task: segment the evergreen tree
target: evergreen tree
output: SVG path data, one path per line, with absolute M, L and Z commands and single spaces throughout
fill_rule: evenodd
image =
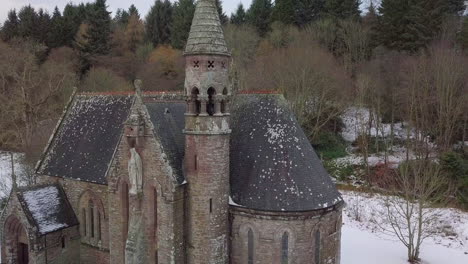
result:
M 171 30 L 171 34 L 170 38 L 172 46 L 177 49 L 183 49 L 185 45 L 188 38 L 193 18 L 195 10 L 194 0 L 179 0 L 174 6 L 173 13 Z
M 325 3 L 325 11 L 328 16 L 335 19 L 344 19 L 351 18 L 358 19 L 360 16 L 360 0 L 327 0 Z
M 146 18 L 146 28 L 147 38 L 155 47 L 160 44 L 167 44 L 170 42 L 171 34 L 172 10 L 172 6 L 169 0 L 156 0 L 155 4 L 151 8 L 149 13 Z
M 129 16 L 135 16 L 139 19 L 141 18 L 138 10 L 133 3 L 129 8 L 128 11 Z
M 224 25 L 229 21 L 227 16 L 224 12 L 222 7 L 222 3 L 221 0 L 216 0 L 216 4 L 218 13 L 221 23 L 222 24 Z
M 369 5 L 367 14 L 364 16 L 363 21 L 367 26 L 371 27 L 371 28 L 376 26 L 378 18 L 377 10 L 372 0 Z
M 51 29 L 51 18 L 49 14 L 42 9 L 40 9 L 37 13 L 37 21 L 35 33 L 33 37 L 40 43 L 42 44 L 46 44 L 48 47 L 48 41 Z
M 35 37 L 37 33 L 36 28 L 36 27 L 38 23 L 38 16 L 34 8 L 29 5 L 20 9 L 19 13 L 18 14 L 19 21 L 18 30 L 18 36 L 24 38 L 31 38 Z
M 453 15 L 458 15 L 462 14 L 463 10 L 464 12 L 466 8 L 465 3 L 467 1 L 463 0 L 445 0 L 445 10 L 448 14 Z
M 51 48 L 56 48 L 65 45 L 66 41 L 64 38 L 64 25 L 63 18 L 58 8 L 59 7 L 55 7 L 51 20 L 51 29 L 49 32 L 48 41 L 47 45 Z
M 231 14 L 231 23 L 236 25 L 240 25 L 245 23 L 246 21 L 246 13 L 244 7 L 242 3 L 240 3 L 237 8 L 235 13 Z
M 294 22 L 296 25 L 301 27 L 306 25 L 315 20 L 317 20 L 324 11 L 325 0 L 296 0 L 295 18 Z
M 19 36 L 19 20 L 15 10 L 10 10 L 8 14 L 8 17 L 3 26 L 1 32 L 1 37 L 4 41 L 8 41 L 15 37 Z
M 110 12 L 107 11 L 106 0 L 96 0 L 89 12 L 87 19 L 88 28 L 87 32 L 88 44 L 87 42 L 88 47 L 87 48 L 92 55 L 103 55 L 108 53 L 110 49 L 111 22 Z
M 294 0 L 276 0 L 272 15 L 272 20 L 281 22 L 284 24 L 291 24 L 295 21 L 295 17 L 296 1 Z
M 261 37 L 264 37 L 271 29 L 271 21 L 272 5 L 271 0 L 253 0 L 248 12 L 247 13 L 247 20 L 250 24 L 254 26 Z
M 462 47 L 465 51 L 468 51 L 468 17 L 467 15 L 464 19 L 461 31 L 459 36 L 459 40 Z
M 76 6 L 72 4 L 67 4 L 64 9 L 62 19 L 63 17 L 63 35 L 64 41 L 66 46 L 72 47 L 74 42 L 75 37 L 79 29 L 81 24 L 84 22 L 91 7 L 90 5 L 86 6 L 83 4 Z
M 128 23 L 130 15 L 129 14 L 127 11 L 119 8 L 116 12 L 116 14 L 114 18 L 115 23 L 119 26 L 125 27 Z
M 377 36 L 379 43 L 389 48 L 402 51 L 415 52 L 427 46 L 439 32 L 447 12 L 445 0 L 383 0 L 379 11 L 381 15 L 379 19 L 377 30 Z

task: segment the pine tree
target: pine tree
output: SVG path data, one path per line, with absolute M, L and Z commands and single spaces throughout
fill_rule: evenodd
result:
M 171 33 L 172 13 L 172 6 L 169 0 L 156 0 L 149 13 L 146 18 L 146 27 L 147 39 L 152 42 L 155 47 L 161 44 L 166 44 L 170 42 Z
M 130 15 L 127 11 L 122 9 L 118 9 L 116 12 L 115 19 L 114 17 L 114 22 L 119 26 L 125 27 L 128 23 Z
M 444 1 L 445 5 L 445 11 L 450 15 L 460 15 L 466 9 L 465 2 L 467 1 L 463 0 L 446 0 Z
M 381 15 L 378 25 L 378 34 L 379 42 L 388 48 L 402 51 L 415 52 L 428 45 L 440 31 L 444 19 L 447 14 L 446 4 L 445 0 L 383 0 L 379 11 Z
M 177 49 L 183 49 L 185 45 L 188 38 L 193 18 L 195 10 L 194 0 L 181 0 L 174 5 L 170 38 L 172 46 Z
M 63 17 L 63 36 L 66 46 L 73 47 L 74 40 L 77 33 L 81 25 L 87 17 L 87 13 L 89 12 L 90 6 L 86 6 L 83 4 L 76 6 L 71 4 L 67 4 L 64 9 L 62 17 Z
M 34 8 L 29 5 L 20 9 L 19 13 L 18 14 L 19 21 L 18 30 L 18 36 L 24 38 L 31 38 L 35 37 L 37 33 L 36 28 L 36 27 L 38 23 L 38 16 Z
M 128 11 L 129 16 L 135 16 L 139 19 L 141 18 L 138 10 L 133 3 L 129 8 Z
M 48 45 L 47 44 L 49 37 L 51 29 L 51 18 L 49 14 L 42 9 L 40 9 L 37 13 L 37 21 L 35 33 L 33 37 L 34 37 L 39 43 Z
M 58 8 L 59 7 L 55 7 L 51 20 L 51 29 L 49 32 L 48 41 L 47 46 L 51 48 L 56 48 L 65 45 L 66 41 L 64 38 L 64 23 L 63 18 Z
M 360 16 L 360 0 L 327 0 L 325 3 L 325 11 L 328 16 L 335 19 L 344 19 L 351 18 L 358 19 Z
M 219 18 L 220 18 L 221 24 L 225 25 L 229 20 L 227 16 L 224 12 L 222 7 L 222 3 L 221 0 L 216 0 L 216 4 L 218 12 Z
M 88 25 L 87 35 L 88 39 L 88 43 L 87 43 L 89 51 L 92 55 L 103 55 L 108 53 L 110 49 L 111 22 L 110 12 L 107 11 L 106 0 L 96 0 L 91 9 L 88 15 L 87 21 Z
M 371 0 L 370 5 L 369 5 L 367 14 L 363 17 L 363 22 L 368 26 L 372 27 L 376 25 L 378 17 L 377 10 L 372 0 Z
M 4 41 L 8 41 L 19 35 L 19 20 L 15 10 L 10 10 L 8 14 L 8 17 L 3 26 L 1 32 L 1 37 Z
M 461 45 L 462 48 L 466 51 L 468 51 L 468 17 L 467 15 L 464 19 L 461 31 L 459 35 L 459 41 Z
M 242 3 L 240 3 L 237 8 L 235 13 L 231 14 L 231 23 L 237 25 L 241 25 L 245 23 L 246 21 L 246 13 L 244 7 Z
M 248 12 L 247 13 L 247 20 L 250 24 L 254 26 L 261 37 L 264 37 L 271 29 L 271 21 L 272 5 L 271 0 L 253 0 Z
M 324 11 L 325 0 L 296 0 L 295 20 L 294 21 L 295 24 L 300 27 L 304 26 L 315 20 L 317 20 Z
M 272 14 L 272 20 L 281 22 L 284 24 L 292 24 L 295 20 L 295 13 L 296 5 L 294 0 L 276 0 L 275 3 Z

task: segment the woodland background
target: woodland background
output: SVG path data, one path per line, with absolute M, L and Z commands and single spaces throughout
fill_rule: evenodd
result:
M 391 154 L 395 146 L 404 147 L 415 159 L 437 161 L 446 179 L 456 186 L 453 196 L 459 205 L 468 205 L 468 49 L 468 17 L 462 15 L 465 10 L 464 0 L 386 0 L 371 2 L 369 9 L 361 12 L 359 0 L 275 0 L 254 0 L 250 7 L 239 6 L 236 12 L 229 16 L 223 12 L 222 3 L 218 0 L 218 9 L 233 58 L 231 80 L 234 90 L 279 90 L 289 100 L 309 138 L 333 176 L 339 179 L 357 173 L 362 181 L 375 186 L 386 185 L 379 180 L 394 173 L 386 160 L 378 166 L 370 166 L 366 158 L 375 153 Z M 156 0 L 148 14 L 141 14 L 133 5 L 112 15 L 107 9 L 106 0 L 85 4 L 68 4 L 64 10 L 36 10 L 30 6 L 10 11 L 0 30 L 0 149 L 26 153 L 26 161 L 33 165 L 38 159 L 73 90 L 102 92 L 131 91 L 133 79 L 142 79 L 145 90 L 182 90 L 184 79 L 183 50 L 195 9 L 194 0 L 180 0 L 173 4 L 167 0 Z M 364 125 L 357 128 L 358 136 L 353 142 L 346 142 L 342 136 L 344 112 L 354 108 L 365 109 L 369 116 Z M 340 166 L 328 161 L 349 155 L 350 149 L 364 157 L 364 164 Z M 402 124 L 408 136 L 403 138 L 394 136 L 395 124 Z M 379 133 L 383 128 L 375 124 L 390 124 L 390 134 Z

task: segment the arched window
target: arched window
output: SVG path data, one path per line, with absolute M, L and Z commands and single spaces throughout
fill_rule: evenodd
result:
M 201 108 L 201 104 L 199 100 L 198 101 L 199 91 L 196 87 L 192 89 L 191 94 L 191 101 L 189 107 L 192 109 L 189 109 L 189 112 L 193 114 L 200 114 Z
M 91 238 L 94 238 L 95 234 L 95 222 L 94 215 L 95 217 L 94 210 L 94 205 L 92 200 L 90 200 L 88 205 L 89 207 L 89 213 L 90 217 L 89 222 L 90 234 Z
M 254 264 L 254 237 L 253 232 L 251 228 L 249 228 L 248 233 L 248 264 Z
M 128 234 L 129 222 L 129 190 L 127 182 L 123 182 L 121 188 L 121 199 L 122 219 L 123 227 L 122 232 L 123 230 L 123 235 L 124 247 L 126 242 Z
M 284 232 L 284 233 L 281 240 L 281 264 L 288 264 L 289 252 L 289 234 L 286 232 Z
M 319 230 L 318 229 L 315 233 L 315 264 L 320 264 L 320 246 L 321 235 Z
M 98 241 L 101 240 L 101 224 L 102 226 L 101 214 L 98 209 L 97 214 L 97 223 L 96 228 L 97 226 L 96 234 L 97 232 L 96 236 Z
M 223 113 L 227 113 L 226 104 L 227 104 L 226 97 L 228 95 L 228 91 L 227 88 L 224 88 L 223 92 L 224 98 L 221 103 L 221 112 Z
M 207 92 L 208 94 L 207 111 L 207 112 L 210 116 L 214 115 L 215 111 L 215 98 L 214 98 L 216 94 L 216 90 L 212 87 L 210 88 L 209 88 Z
M 83 208 L 82 210 L 81 221 L 82 235 L 85 236 L 87 235 L 87 219 L 86 208 Z

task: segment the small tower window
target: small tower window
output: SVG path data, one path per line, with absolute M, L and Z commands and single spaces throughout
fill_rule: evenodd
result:
M 208 61 L 208 68 L 214 69 L 215 68 L 215 64 L 214 66 L 215 61 Z
M 191 109 L 189 109 L 189 112 L 195 114 L 200 114 L 201 108 L 201 104 L 199 100 L 198 101 L 199 92 L 198 88 L 193 88 L 191 92 L 191 103 L 190 105 Z
M 63 250 L 66 246 L 66 243 L 65 238 L 63 235 L 61 238 L 61 246 Z
M 226 97 L 228 95 L 228 91 L 227 88 L 224 88 L 223 90 L 223 94 L 224 98 L 221 103 L 221 112 L 223 113 L 227 113 L 226 104 L 227 104 Z
M 221 64 L 223 69 L 227 68 L 226 67 L 226 62 L 222 61 Z
M 282 237 L 281 242 L 281 264 L 288 264 L 289 252 L 289 234 L 286 232 L 285 232 Z
M 208 96 L 207 111 L 210 116 L 214 115 L 215 111 L 215 98 L 216 92 L 214 88 L 212 87 L 208 89 Z
M 213 210 L 213 200 L 211 199 L 209 199 L 209 210 L 211 214 Z
M 196 60 L 198 61 L 194 61 L 193 63 L 194 65 L 194 68 L 200 68 L 200 61 Z
M 321 235 L 319 230 L 318 229 L 315 233 L 315 264 L 320 264 L 320 245 Z
M 248 264 L 254 264 L 254 237 L 253 232 L 251 228 L 249 228 L 248 233 Z

